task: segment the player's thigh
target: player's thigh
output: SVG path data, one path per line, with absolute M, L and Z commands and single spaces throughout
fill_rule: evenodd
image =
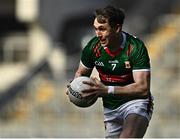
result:
M 104 122 L 105 124 L 106 138 L 118 138 L 123 128 L 123 119 L 119 119 L 115 118 L 116 119 L 112 119 Z
M 136 114 L 129 114 L 126 118 L 124 122 L 123 129 L 120 136 L 122 138 L 142 138 L 144 135 L 148 126 L 149 121 L 143 116 Z

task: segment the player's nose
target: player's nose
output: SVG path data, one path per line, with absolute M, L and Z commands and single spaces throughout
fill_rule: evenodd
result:
M 102 33 L 101 32 L 97 30 L 95 33 L 96 33 L 96 36 L 100 38 L 101 36 L 102 38 Z

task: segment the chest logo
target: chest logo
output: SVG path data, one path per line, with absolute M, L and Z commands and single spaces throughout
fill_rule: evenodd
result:
M 104 65 L 104 63 L 99 61 L 95 61 L 95 65 L 98 66 L 99 66 L 103 67 Z
M 131 68 L 130 62 L 129 61 L 125 61 L 125 68 L 129 69 L 130 68 Z

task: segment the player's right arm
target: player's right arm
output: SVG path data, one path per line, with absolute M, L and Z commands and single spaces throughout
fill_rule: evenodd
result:
M 90 77 L 91 74 L 93 69 L 85 67 L 81 62 L 80 62 L 79 66 L 76 72 L 75 73 L 74 79 L 75 78 L 82 76 L 86 76 Z M 67 88 L 69 88 L 70 85 L 68 83 Z M 66 92 L 67 96 L 68 94 L 68 90 Z
M 79 66 L 76 72 L 75 73 L 74 79 L 75 78 L 82 76 L 86 76 L 90 77 L 91 74 L 94 66 L 92 59 L 93 51 L 93 46 L 95 46 L 98 41 L 98 39 L 99 38 L 95 37 L 91 39 L 88 43 L 83 49 L 81 56 L 81 58 Z M 69 85 L 69 83 L 67 86 L 68 89 Z M 67 92 L 66 93 L 67 95 Z
M 90 76 L 95 65 L 94 64 L 93 56 L 94 48 L 96 45 L 98 41 L 98 39 L 99 38 L 95 37 L 91 39 L 83 49 L 82 51 L 80 63 L 77 71 L 76 71 L 74 79 L 75 78 L 76 78 L 80 76 L 86 76 L 90 77 Z
M 86 76 L 90 77 L 90 76 L 92 72 L 92 68 L 88 68 L 83 65 L 81 61 L 79 65 L 79 66 L 75 74 L 75 75 L 74 79 L 75 78 L 82 76 Z

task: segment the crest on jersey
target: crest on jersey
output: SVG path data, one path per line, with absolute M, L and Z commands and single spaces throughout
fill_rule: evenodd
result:
M 129 69 L 130 68 L 131 68 L 130 62 L 129 61 L 125 61 L 125 68 Z

